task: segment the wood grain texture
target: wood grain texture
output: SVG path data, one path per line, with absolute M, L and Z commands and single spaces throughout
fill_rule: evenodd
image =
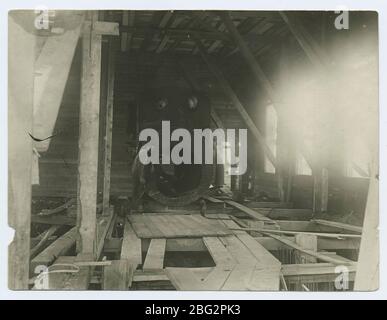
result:
M 139 238 L 178 238 L 185 237 L 189 238 L 209 236 L 222 236 L 232 234 L 227 229 L 216 220 L 204 218 L 200 215 L 155 215 L 132 215 L 128 217 L 132 224 L 134 230 Z
M 149 246 L 148 251 L 146 255 L 143 267 L 143 270 L 162 269 L 163 269 L 164 259 L 165 250 L 166 246 L 166 239 L 152 239 Z
M 98 168 L 99 130 L 100 92 L 101 62 L 101 36 L 91 31 L 91 24 L 85 24 L 82 36 L 82 72 L 81 91 L 80 114 L 79 156 L 78 175 L 78 223 L 80 238 L 77 247 L 78 252 L 94 256 L 96 252 L 96 223 Z

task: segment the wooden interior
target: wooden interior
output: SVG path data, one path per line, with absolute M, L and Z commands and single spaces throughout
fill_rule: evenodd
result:
M 355 272 L 377 265 L 377 244 L 374 236 L 378 212 L 377 204 L 377 77 L 371 72 L 378 62 L 377 50 L 363 45 L 371 42 L 377 49 L 377 15 L 372 12 L 350 12 L 350 30 L 336 30 L 334 23 L 337 14 L 333 12 L 215 11 L 136 11 L 107 10 L 95 12 L 58 11 L 52 18 L 51 32 L 43 30 L 32 33 L 24 43 L 13 42 L 9 49 L 19 58 L 21 49 L 35 54 L 35 59 L 21 69 L 16 58 L 9 63 L 16 71 L 12 77 L 15 94 L 24 96 L 32 102 L 24 108 L 17 99 L 10 99 L 10 122 L 10 163 L 10 216 L 17 233 L 10 255 L 14 262 L 9 285 L 16 289 L 39 288 L 43 280 L 37 278 L 36 268 L 43 265 L 63 272 L 49 273 L 48 289 L 165 290 L 191 290 L 335 291 L 336 266 L 346 266 L 349 277 L 349 289 L 374 289 L 376 280 Z M 189 88 L 205 93 L 211 99 L 211 128 L 248 128 L 248 170 L 243 176 L 234 176 L 201 195 L 201 200 L 182 206 L 171 207 L 152 201 L 145 203 L 136 225 L 127 217 L 134 183 L 130 167 L 136 154 L 142 94 L 161 89 L 166 85 L 181 90 Z M 329 100 L 329 90 L 337 90 L 339 74 L 356 80 L 363 86 L 350 88 L 354 92 L 370 87 L 359 94 L 371 110 L 365 122 L 375 145 L 370 145 L 371 167 L 364 169 L 345 153 L 339 102 Z M 309 118 L 298 117 L 294 123 L 296 105 L 317 104 L 311 119 L 330 119 L 321 133 L 312 139 L 312 150 L 295 132 Z M 277 115 L 275 150 L 268 143 L 267 107 L 272 105 Z M 295 102 L 288 97 L 293 91 L 313 92 L 320 80 L 326 90 L 320 101 L 310 101 L 307 93 Z M 33 160 L 25 148 L 32 149 L 39 153 L 39 183 L 31 184 L 31 175 L 17 176 L 22 172 L 30 172 Z M 20 21 L 32 18 L 26 12 L 24 16 L 11 15 L 11 31 L 18 40 L 27 31 L 19 28 Z M 358 66 L 341 64 L 340 55 L 354 48 L 361 53 L 355 56 Z M 31 136 L 21 145 L 11 145 L 25 122 Z M 298 170 L 300 154 L 304 158 L 312 174 L 306 174 Z M 363 261 L 361 246 L 374 249 Z M 53 27 L 62 28 L 62 34 L 53 36 Z M 22 117 L 16 106 L 30 112 Z M 52 66 L 52 73 L 48 75 L 45 66 Z M 348 166 L 357 172 L 348 176 Z M 276 169 L 274 173 L 267 170 L 268 164 Z M 18 85 L 19 78 L 28 83 Z

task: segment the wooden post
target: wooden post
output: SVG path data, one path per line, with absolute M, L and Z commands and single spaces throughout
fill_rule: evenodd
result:
M 327 212 L 328 208 L 329 186 L 329 176 L 328 169 L 324 167 L 318 167 L 313 170 L 313 177 L 314 181 L 313 194 L 313 211 L 316 213 Z
M 103 196 L 103 213 L 108 215 L 109 211 L 110 188 L 111 176 L 111 163 L 112 141 L 113 119 L 113 109 L 114 89 L 115 67 L 115 48 L 113 40 L 110 40 L 109 43 L 108 64 L 107 83 L 107 91 L 106 114 L 106 129 L 104 141 L 105 143 L 104 161 L 104 165 Z
M 354 290 L 361 291 L 373 291 L 379 289 L 379 206 L 379 193 L 378 164 L 378 157 L 377 144 L 375 147 L 373 163 L 371 169 L 371 174 L 363 227 L 363 232 L 361 241 L 357 268 L 354 286 Z M 375 141 L 378 142 L 377 134 L 378 130 L 375 131 Z
M 93 259 L 96 252 L 96 228 L 97 194 L 98 156 L 99 122 L 100 90 L 101 56 L 101 35 L 93 31 L 93 23 L 97 18 L 97 13 L 93 12 L 84 26 L 82 37 L 82 68 L 81 91 L 80 114 L 79 155 L 78 178 L 78 216 L 77 224 L 79 228 L 80 237 L 77 248 L 78 252 L 86 259 Z
M 328 59 L 326 53 L 312 37 L 303 27 L 300 23 L 298 23 L 287 13 L 280 11 L 279 13 L 281 17 L 288 26 L 291 32 L 310 60 L 317 69 L 323 70 L 326 68 Z
M 321 47 L 313 38 L 303 26 L 287 13 L 281 11 L 279 13 L 281 17 L 288 26 L 291 32 L 314 66 L 317 70 L 324 74 L 328 67 L 328 57 L 325 51 Z M 307 159 L 311 157 L 305 156 L 312 168 L 314 179 L 314 193 L 313 206 L 315 212 L 326 212 L 328 207 L 328 170 L 320 164 L 312 163 Z M 306 150 L 303 151 L 307 154 Z
M 96 229 L 98 167 L 99 133 L 100 87 L 101 69 L 101 47 L 102 35 L 119 35 L 118 23 L 105 22 L 97 21 L 98 17 L 98 11 L 90 11 L 86 13 L 86 20 L 83 27 L 82 36 L 82 70 L 81 89 L 79 139 L 78 189 L 77 202 L 77 225 L 80 237 L 77 243 L 77 250 L 81 260 L 95 260 L 97 252 Z
M 15 230 L 14 238 L 9 248 L 9 260 L 8 264 L 9 288 L 15 290 L 28 289 L 29 269 L 30 239 L 31 204 L 31 175 L 32 153 L 32 140 L 29 136 L 33 127 L 33 95 L 35 48 L 35 41 L 34 30 L 26 31 L 25 26 L 34 26 L 34 14 L 26 11 L 10 11 L 8 20 L 9 24 L 8 51 L 8 97 L 9 101 L 8 112 L 8 135 L 9 147 L 8 152 L 9 210 L 8 214 L 9 226 Z
M 317 253 L 318 245 L 317 247 L 318 241 L 317 236 L 313 235 L 303 234 L 297 234 L 295 237 L 295 243 L 304 249 L 312 251 Z M 304 264 L 315 263 L 317 262 L 317 258 L 306 254 L 300 251 L 295 250 L 294 255 L 296 264 Z M 302 280 L 296 286 L 295 290 L 302 291 L 302 285 L 307 286 L 308 290 L 317 291 L 316 285 L 312 283 L 307 285 L 302 283 Z
M 276 104 L 275 108 L 277 112 L 277 168 L 276 173 L 278 180 L 279 199 L 283 202 L 289 202 L 291 198 L 292 184 L 292 179 L 295 172 L 295 163 L 296 159 L 295 155 L 296 151 L 296 146 L 294 132 L 294 128 L 292 128 L 289 119 L 293 111 L 290 105 L 285 102 L 287 101 L 283 101 Z M 280 91 L 286 91 L 286 89 L 292 81 L 290 65 L 290 52 L 289 47 L 291 44 L 287 42 L 283 42 L 281 50 L 281 54 L 279 64 L 281 76 L 279 83 L 277 87 Z

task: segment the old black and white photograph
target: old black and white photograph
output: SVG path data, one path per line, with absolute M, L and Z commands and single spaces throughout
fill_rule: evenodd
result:
M 8 226 L 15 231 L 8 252 L 8 288 L 13 291 L 158 291 L 158 296 L 168 291 L 299 292 L 373 292 L 379 289 L 379 21 L 377 11 L 341 10 L 200 10 L 58 9 L 41 6 L 34 9 L 16 9 L 8 11 L 8 187 Z

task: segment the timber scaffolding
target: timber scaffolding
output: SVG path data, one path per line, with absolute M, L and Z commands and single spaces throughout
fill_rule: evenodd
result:
M 340 290 L 343 282 L 337 282 L 338 272 L 337 266 L 346 267 L 349 290 L 352 288 L 357 264 L 356 260 L 363 228 L 342 223 L 323 220 L 301 220 L 312 217 L 312 210 L 291 208 L 291 203 L 271 202 L 251 202 L 241 204 L 224 197 L 204 196 L 208 208 L 204 214 L 198 209 L 184 207 L 171 209 L 165 208 L 157 212 L 137 213 L 125 217 L 117 215 L 112 208 L 107 215 L 100 213 L 97 219 L 97 260 L 86 262 L 69 255 L 76 241 L 75 217 L 71 217 L 71 207 L 63 206 L 58 210 L 44 211 L 32 218 L 35 223 L 51 225 L 35 242 L 31 264 L 33 268 L 39 265 L 51 265 L 45 275 L 49 289 L 82 290 L 86 289 L 123 290 L 246 290 L 254 291 L 303 290 Z M 69 230 L 61 236 L 52 237 L 59 227 L 56 223 L 66 221 Z M 39 287 L 43 281 L 41 275 L 30 279 L 30 288 Z M 285 216 L 300 220 L 283 220 Z M 51 213 L 57 215 L 54 219 L 49 217 Z M 57 212 L 62 212 L 62 221 Z M 39 247 L 46 247 L 38 253 Z
M 366 199 L 364 231 L 360 227 L 320 219 L 328 210 L 329 184 L 339 175 L 336 168 L 328 173 L 327 163 L 320 163 L 318 155 L 313 157 L 305 148 L 301 150 L 312 171 L 310 191 L 302 195 L 312 201 L 304 206 L 292 205 L 296 200 L 294 187 L 300 178 L 290 168 L 295 167 L 294 156 L 291 152 L 292 137 L 282 122 L 277 155 L 273 153 L 261 131 L 263 126 L 252 120 L 251 113 L 229 80 L 241 69 L 257 89 L 261 105 L 270 101 L 284 120 L 285 105 L 273 87 L 267 73 L 286 52 L 281 46 L 289 41 L 296 62 L 306 61 L 319 71 L 329 68 L 327 53 L 302 24 L 301 13 L 282 12 L 120 11 L 109 10 L 98 12 L 70 12 L 71 20 L 58 19 L 64 33 L 54 37 L 25 31 L 26 24 L 18 24 L 18 13 L 10 14 L 9 75 L 10 90 L 9 107 L 9 208 L 10 226 L 16 230 L 14 240 L 10 248 L 10 287 L 14 289 L 115 289 L 119 290 L 152 289 L 205 290 L 334 290 L 346 285 L 344 280 L 335 287 L 338 266 L 344 266 L 352 290 L 356 269 L 357 289 L 376 289 L 377 270 L 368 271 L 369 266 L 378 269 L 377 231 L 377 163 L 369 173 L 358 170 L 366 187 L 370 186 Z M 117 167 L 129 166 L 126 136 L 122 138 L 124 128 L 118 126 L 128 117 L 128 100 L 139 93 L 153 76 L 158 62 L 167 57 L 182 65 L 184 79 L 192 88 L 210 91 L 213 104 L 211 109 L 212 127 L 229 128 L 246 127 L 253 138 L 261 167 L 265 157 L 277 169 L 270 186 L 278 196 L 276 202 L 234 201 L 230 197 L 211 194 L 202 196 L 207 204 L 206 211 L 196 205 L 154 210 L 127 216 L 128 210 L 120 207 L 120 197 L 131 192 L 129 170 L 117 172 Z M 58 207 L 31 213 L 31 197 L 48 196 L 62 196 L 67 200 Z M 41 153 L 40 184 L 31 189 L 32 146 Z M 79 103 L 66 99 L 65 85 L 80 86 Z M 79 83 L 69 69 L 76 54 L 82 62 Z M 243 189 L 247 182 L 243 178 L 230 184 L 237 189 Z M 17 59 L 23 51 L 29 53 L 28 59 Z M 75 125 L 66 133 L 66 126 L 75 119 Z M 308 21 L 312 26 L 319 22 L 312 18 Z M 127 73 L 134 61 L 137 68 Z M 34 60 L 30 52 L 37 52 L 38 58 Z M 41 101 L 33 106 L 37 94 Z M 27 133 L 33 132 L 34 142 Z M 75 152 L 70 145 L 75 140 Z M 130 86 L 124 82 L 132 78 Z M 31 239 L 31 225 L 35 232 Z M 57 170 L 61 164 L 66 170 Z

